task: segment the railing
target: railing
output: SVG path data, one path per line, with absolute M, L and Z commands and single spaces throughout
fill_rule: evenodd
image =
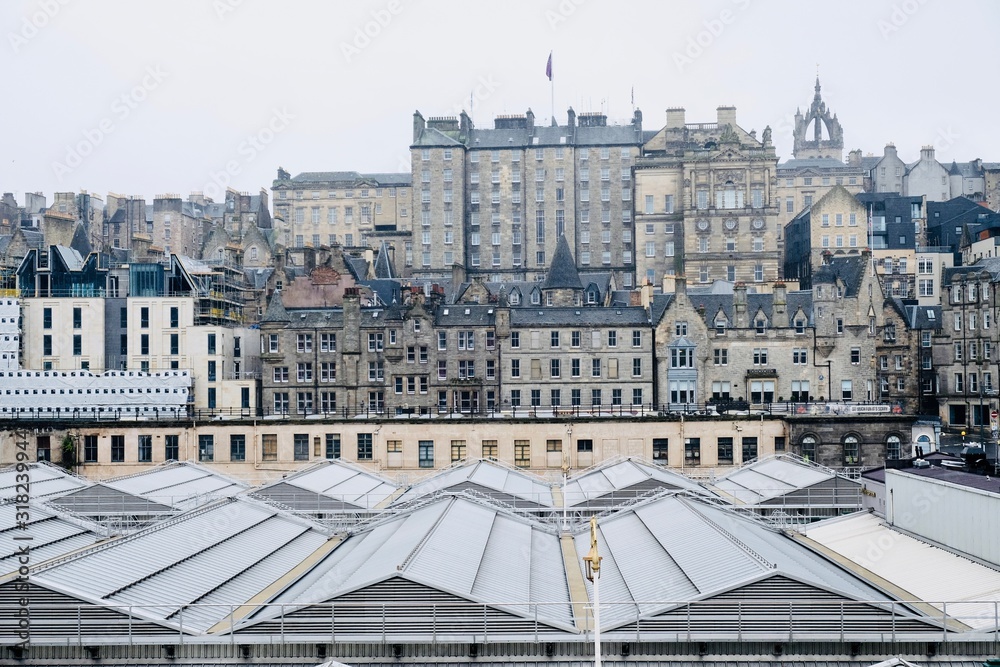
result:
M 191 419 L 212 420 L 251 418 L 284 419 L 445 419 L 468 418 L 513 419 L 613 419 L 630 418 L 699 417 L 792 415 L 837 415 L 857 417 L 867 414 L 902 414 L 902 407 L 895 404 L 872 402 L 819 402 L 797 403 L 786 401 L 770 403 L 745 403 L 737 406 L 708 403 L 631 404 L 588 406 L 532 406 L 440 407 L 427 405 L 413 406 L 370 405 L 366 403 L 334 409 L 312 409 L 300 410 L 296 407 L 276 410 L 270 407 L 228 407 L 218 408 L 129 406 L 94 408 L 85 407 L 69 408 L 11 408 L 9 412 L 0 411 L 0 420 L 130 421 Z M 250 371 L 240 374 L 244 378 L 257 377 L 255 372 Z
M 573 643 L 594 641 L 590 600 L 544 603 L 510 599 L 491 602 L 406 602 L 393 599 L 387 602 L 329 602 L 306 605 L 275 603 L 263 604 L 250 623 L 241 622 L 245 612 L 258 608 L 240 601 L 229 604 L 199 604 L 99 605 L 104 612 L 99 622 L 91 617 L 95 605 L 32 604 L 27 608 L 32 644 L 87 647 L 127 644 L 181 645 L 186 644 L 289 644 L 307 642 L 407 643 L 537 641 L 541 638 Z M 964 654 L 978 642 L 984 655 L 992 654 L 1000 637 L 1000 601 L 834 600 L 827 598 L 745 598 L 737 599 L 601 601 L 602 637 L 608 641 L 656 642 L 743 641 L 791 642 L 800 641 L 901 643 L 914 642 L 953 644 Z M 0 643 L 11 645 L 17 642 L 16 621 L 0 629 Z M 286 616 L 307 606 L 310 614 L 285 623 Z M 0 613 L 6 620 L 16 618 L 17 610 L 12 608 Z M 120 613 L 120 620 L 109 619 L 107 613 Z M 218 624 L 217 632 L 205 631 Z

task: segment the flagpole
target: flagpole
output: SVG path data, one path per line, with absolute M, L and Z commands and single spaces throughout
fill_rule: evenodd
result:
M 550 94 L 551 114 L 551 118 L 555 121 L 554 104 L 554 71 L 551 67 L 552 63 L 552 53 L 550 52 L 549 64 L 550 66 Z

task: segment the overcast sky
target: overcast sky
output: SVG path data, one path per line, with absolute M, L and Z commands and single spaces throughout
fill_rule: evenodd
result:
M 824 98 L 843 124 L 846 146 L 881 155 L 885 142 L 895 142 L 904 161 L 916 160 L 921 144 L 935 144 L 939 159 L 1000 161 L 1000 136 L 987 121 L 998 107 L 990 54 L 1000 25 L 1000 3 L 986 1 L 900 0 L 840 0 L 834 3 L 754 0 L 606 2 L 602 0 L 506 0 L 487 3 L 467 0 L 380 0 L 369 2 L 282 0 L 4 0 L 0 5 L 6 94 L 0 176 L 2 191 L 21 193 L 90 190 L 152 197 L 160 193 L 219 192 L 227 180 L 238 190 L 269 188 L 279 165 L 291 172 L 334 170 L 407 171 L 414 109 L 429 117 L 471 109 L 476 125 L 487 128 L 496 114 L 534 112 L 538 122 L 548 123 L 553 113 L 545 64 L 553 51 L 555 115 L 564 124 L 566 109 L 607 112 L 610 121 L 626 122 L 632 115 L 632 93 L 648 130 L 663 127 L 666 107 L 685 106 L 688 122 L 714 122 L 718 105 L 736 105 L 738 123 L 747 130 L 772 126 L 780 160 L 791 157 L 791 115 L 810 104 L 818 64 Z

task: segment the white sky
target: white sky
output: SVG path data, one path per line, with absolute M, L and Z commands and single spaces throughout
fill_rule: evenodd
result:
M 885 142 L 895 142 L 904 161 L 916 160 L 921 144 L 936 144 L 938 159 L 1000 161 L 1000 137 L 986 121 L 998 105 L 990 55 L 1000 23 L 1000 3 L 968 0 L 839 0 L 830 4 L 793 0 L 638 1 L 570 0 L 380 0 L 369 2 L 282 0 L 4 0 L 0 5 L 6 119 L 0 153 L 0 190 L 21 193 L 89 190 L 146 196 L 208 189 L 235 171 L 231 185 L 247 192 L 269 187 L 279 165 L 293 173 L 324 170 L 407 171 L 413 112 L 451 116 L 475 95 L 474 121 L 487 128 L 496 114 L 535 111 L 536 122 L 549 123 L 552 103 L 544 64 L 554 50 L 555 110 L 561 124 L 570 105 L 578 112 L 605 110 L 611 120 L 626 122 L 632 115 L 631 90 L 649 131 L 663 127 L 666 107 L 685 106 L 688 122 L 714 122 L 718 105 L 736 105 L 738 123 L 747 130 L 772 126 L 780 159 L 791 158 L 791 116 L 810 105 L 818 63 L 824 98 L 843 124 L 846 146 L 881 155 Z M 373 35 L 366 46 L 357 36 L 367 28 Z M 258 135 L 259 150 L 246 141 Z

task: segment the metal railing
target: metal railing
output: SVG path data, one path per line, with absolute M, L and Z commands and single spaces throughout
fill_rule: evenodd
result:
M 392 600 L 388 602 L 328 602 L 312 604 L 267 603 L 259 607 L 241 602 L 226 604 L 100 604 L 100 618 L 91 615 L 99 609 L 93 605 L 30 604 L 31 645 L 88 646 L 131 644 L 287 644 L 311 641 L 386 643 L 537 641 L 542 638 L 564 642 L 593 642 L 592 601 L 530 602 L 525 600 L 430 602 Z M 601 601 L 602 637 L 608 641 L 769 641 L 883 642 L 929 642 L 965 645 L 978 641 L 988 653 L 1000 645 L 1000 601 L 857 600 L 818 598 L 775 599 L 746 597 L 738 599 Z M 16 643 L 16 621 L 0 629 L 0 644 Z M 4 621 L 17 617 L 14 608 L 0 612 Z M 289 618 L 289 614 L 309 607 L 308 615 Z M 108 618 L 109 613 L 121 614 L 119 619 Z M 252 620 L 243 620 L 252 611 Z
M 731 408 L 718 412 L 716 403 L 655 404 L 651 403 L 589 406 L 493 406 L 474 408 L 419 406 L 396 406 L 361 404 L 328 409 L 299 409 L 293 406 L 277 410 L 270 407 L 233 407 L 205 408 L 188 405 L 184 407 L 131 406 L 95 408 L 79 407 L 12 408 L 8 411 L 0 411 L 0 420 L 28 420 L 117 421 L 265 418 L 284 419 L 446 419 L 465 418 L 528 419 L 570 418 L 577 419 L 669 417 L 691 416 L 695 417 L 797 415 L 838 415 L 856 417 L 866 414 L 903 414 L 894 404 L 874 402 L 806 402 L 747 403 L 744 409 Z M 253 370 L 240 374 L 244 378 L 257 375 Z

